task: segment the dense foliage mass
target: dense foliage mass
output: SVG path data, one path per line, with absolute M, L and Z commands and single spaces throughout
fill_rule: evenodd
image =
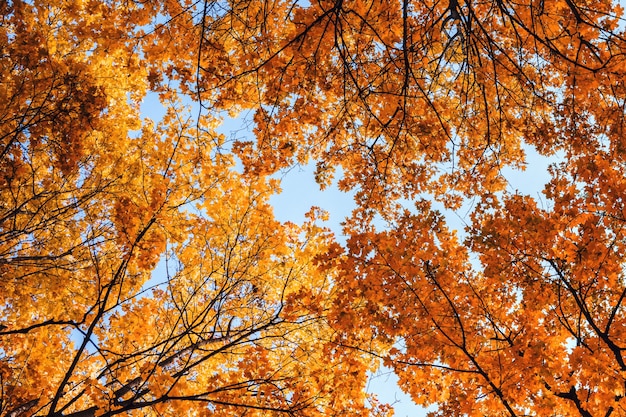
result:
M 393 369 L 416 404 L 436 405 L 441 416 L 626 416 L 626 206 L 626 38 L 620 5 L 607 0 L 506 1 L 342 0 L 202 0 L 17 0 L 0 2 L 0 416 L 271 416 L 387 415 L 391 410 L 366 394 L 367 374 L 382 363 Z M 319 224 L 327 214 L 313 207 L 303 225 L 276 221 L 268 199 L 280 189 L 275 173 L 309 162 L 316 164 L 315 179 L 322 189 L 334 183 L 355 196 L 356 208 L 344 222 L 345 245 Z M 507 187 L 505 168 L 525 168 L 528 148 L 554 161 L 542 195 L 527 196 Z M 467 213 L 465 231 L 452 230 L 434 204 Z M 225 117 L 238 118 L 247 132 L 232 140 L 218 129 Z M 165 114 L 155 121 L 139 111 L 148 94 L 159 99 Z

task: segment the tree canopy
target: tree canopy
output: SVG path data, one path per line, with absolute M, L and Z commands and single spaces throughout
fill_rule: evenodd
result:
M 401 386 L 418 405 L 435 405 L 440 416 L 626 416 L 626 133 L 626 40 L 622 5 L 608 0 L 503 1 L 426 0 L 143 0 L 7 0 L 0 5 L 0 417 L 173 416 L 386 416 L 393 411 L 366 392 L 368 374 L 384 364 L 397 374 Z M 346 241 L 338 240 L 323 223 L 329 214 L 313 206 L 302 224 L 277 221 L 269 198 L 281 191 L 277 174 L 305 164 L 316 164 L 315 180 L 322 189 L 333 184 L 354 195 L 356 207 L 342 225 Z M 528 196 L 507 186 L 507 168 L 534 171 L 525 154 L 530 149 L 553 162 L 542 195 Z M 453 230 L 439 207 L 465 211 L 466 230 Z M 141 111 L 142 100 L 157 95 L 165 114 L 153 120 Z M 229 117 L 241 123 L 245 133 L 234 139 L 219 128 Z

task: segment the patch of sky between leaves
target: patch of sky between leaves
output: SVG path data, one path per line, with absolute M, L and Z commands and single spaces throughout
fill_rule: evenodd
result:
M 311 163 L 305 166 L 298 165 L 276 176 L 281 182 L 281 193 L 273 196 L 271 202 L 278 220 L 302 223 L 305 218 L 305 214 L 313 205 L 321 208 L 329 213 L 329 220 L 325 225 L 331 229 L 340 243 L 345 243 L 346 237 L 343 233 L 341 224 L 356 206 L 353 198 L 355 193 L 347 193 L 339 191 L 336 181 L 329 187 L 322 191 L 314 180 L 315 163 Z M 501 174 L 506 180 L 507 184 L 506 193 L 527 195 L 537 200 L 539 206 L 548 209 L 549 205 L 543 194 L 544 187 L 551 178 L 548 169 L 551 165 L 561 162 L 564 157 L 560 154 L 550 157 L 541 156 L 533 147 L 525 145 L 526 161 L 525 169 L 518 169 L 508 166 L 501 169 Z M 452 210 L 445 208 L 443 204 L 431 198 L 432 208 L 442 213 L 449 228 L 456 231 L 460 239 L 466 238 L 465 228 L 470 222 L 470 215 L 475 207 L 477 197 L 466 199 L 458 210 Z M 378 230 L 385 230 L 385 221 L 378 215 L 374 222 Z M 399 201 L 404 206 L 411 211 L 414 210 L 415 201 L 409 200 Z M 341 178 L 342 172 L 338 169 L 337 178 Z
M 503 167 L 500 171 L 500 175 L 506 180 L 507 186 L 505 191 L 497 193 L 498 195 L 509 194 L 513 194 L 526 195 L 536 200 L 539 207 L 548 209 L 549 205 L 543 193 L 545 186 L 550 180 L 549 166 L 563 162 L 563 156 L 560 152 L 550 158 L 539 154 L 532 146 L 524 145 L 522 147 L 526 155 L 526 160 L 525 169 L 520 169 L 509 166 Z M 466 199 L 458 210 L 452 210 L 445 208 L 443 204 L 432 200 L 433 209 L 440 211 L 444 215 L 446 223 L 451 230 L 455 230 L 461 240 L 467 237 L 465 230 L 466 226 L 470 225 L 470 215 L 474 209 L 479 196 Z

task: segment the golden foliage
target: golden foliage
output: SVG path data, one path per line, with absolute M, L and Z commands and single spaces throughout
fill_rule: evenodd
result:
M 625 219 L 626 168 L 624 124 L 626 40 L 621 5 L 608 1 L 402 1 L 180 0 L 155 1 L 14 0 L 0 3 L 0 416 L 225 415 L 386 415 L 392 411 L 364 392 L 369 372 L 382 362 L 396 371 L 402 388 L 419 404 L 439 406 L 436 415 L 470 416 L 495 415 L 626 415 Z M 355 194 L 356 209 L 344 223 L 345 245 L 320 225 L 326 214 L 313 208 L 302 225 L 276 221 L 269 200 L 281 187 L 273 175 L 300 163 L 316 163 L 315 181 L 324 189 L 338 176 L 338 189 Z M 508 190 L 504 168 L 526 168 L 526 148 L 554 160 L 542 196 L 530 196 Z M 469 205 L 465 232 L 451 230 L 435 204 L 453 210 Z M 251 138 L 228 139 L 219 129 L 226 116 L 240 121 Z M 141 112 L 145 97 L 157 97 L 165 115 L 154 120 Z

